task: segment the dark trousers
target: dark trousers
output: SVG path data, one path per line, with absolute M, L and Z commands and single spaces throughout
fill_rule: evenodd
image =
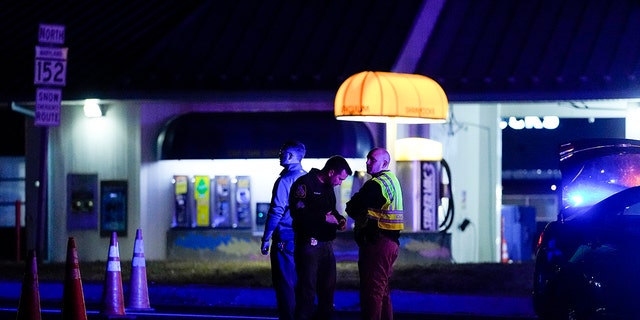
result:
M 294 252 L 298 280 L 296 288 L 296 320 L 315 319 L 331 319 L 333 316 L 334 306 L 333 306 L 336 281 L 336 261 L 332 245 L 332 242 L 319 242 L 313 247 L 309 242 L 301 243 L 296 242 L 295 253 Z M 314 300 L 317 298 L 318 304 L 314 315 Z
M 364 241 L 359 248 L 359 256 L 358 263 L 360 283 L 360 294 L 361 316 L 363 320 L 393 319 L 393 310 L 390 295 L 390 287 L 389 283 L 393 270 L 393 265 L 398 256 L 399 246 L 396 242 L 385 236 L 381 236 L 373 241 Z
M 272 278 L 273 285 L 276 295 L 279 318 L 281 320 L 290 320 L 294 319 L 295 303 L 295 287 L 297 278 L 296 273 L 294 259 L 294 240 L 289 241 L 277 242 L 274 240 L 271 246 L 270 255 Z

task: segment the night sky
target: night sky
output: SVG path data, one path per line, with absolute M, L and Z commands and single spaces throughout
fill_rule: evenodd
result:
M 0 135 L 2 136 L 2 140 L 0 148 L 0 156 L 25 156 L 25 116 L 9 109 L 0 109 Z
M 562 118 L 559 127 L 553 130 L 545 129 L 529 129 L 515 130 L 508 127 L 502 131 L 503 155 L 502 170 L 533 169 L 558 169 L 558 148 L 560 144 L 581 139 L 596 138 L 625 138 L 625 119 L 617 118 L 595 119 L 594 123 L 589 123 L 588 119 L 572 119 Z

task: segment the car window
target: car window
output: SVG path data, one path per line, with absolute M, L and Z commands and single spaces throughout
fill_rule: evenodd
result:
M 640 186 L 640 153 L 633 153 L 621 152 L 617 149 L 611 151 L 612 155 L 606 153 L 587 158 L 571 164 L 565 162 L 562 173 L 562 207 L 566 208 L 589 207 L 610 196 L 631 187 Z M 633 148 L 632 152 L 638 152 L 637 148 Z

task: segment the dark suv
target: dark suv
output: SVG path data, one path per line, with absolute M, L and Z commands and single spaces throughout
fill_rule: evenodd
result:
M 562 183 L 559 193 L 561 205 L 557 219 L 547 225 L 539 239 L 536 255 L 533 298 L 535 312 L 542 319 L 640 319 L 640 141 L 624 139 L 600 139 L 573 142 L 560 146 L 560 168 L 562 176 Z

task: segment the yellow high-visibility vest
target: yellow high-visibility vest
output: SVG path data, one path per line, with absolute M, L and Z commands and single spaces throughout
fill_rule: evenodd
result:
M 371 179 L 376 183 L 380 184 L 384 198 L 385 197 L 386 201 L 382 208 L 369 208 L 367 214 L 368 219 L 376 220 L 379 228 L 385 230 L 404 230 L 404 225 L 403 208 L 402 191 L 398 179 L 393 173 L 387 171 Z

